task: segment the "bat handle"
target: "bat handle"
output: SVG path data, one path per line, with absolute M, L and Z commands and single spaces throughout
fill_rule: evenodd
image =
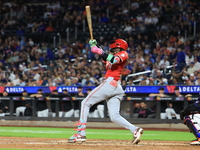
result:
M 92 41 L 94 39 L 93 36 L 91 29 L 90 32 L 90 37 Z

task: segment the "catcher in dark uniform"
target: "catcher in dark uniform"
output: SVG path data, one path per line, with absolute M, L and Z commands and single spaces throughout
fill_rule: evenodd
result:
M 195 140 L 191 141 L 190 145 L 200 145 L 200 98 L 198 98 L 198 100 L 192 104 L 191 104 L 183 110 L 180 114 L 180 117 L 183 121 L 184 119 L 184 123 L 190 130 L 190 132 L 192 132 L 196 138 Z

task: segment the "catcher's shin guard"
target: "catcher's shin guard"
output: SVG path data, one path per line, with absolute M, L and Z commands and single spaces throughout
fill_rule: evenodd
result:
M 200 127 L 198 123 L 194 120 L 189 117 L 185 117 L 184 123 L 190 130 L 195 136 L 196 138 L 200 138 Z

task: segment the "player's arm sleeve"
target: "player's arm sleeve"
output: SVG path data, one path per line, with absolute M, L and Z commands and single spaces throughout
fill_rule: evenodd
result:
M 111 54 L 103 53 L 101 56 L 103 61 L 108 61 L 112 64 L 116 64 L 121 62 L 124 60 L 122 58 L 117 55 L 118 56 L 115 56 Z

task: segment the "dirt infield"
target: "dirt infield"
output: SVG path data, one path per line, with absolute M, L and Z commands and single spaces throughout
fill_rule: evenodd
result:
M 142 141 L 137 145 L 133 145 L 131 144 L 131 140 L 100 140 L 90 139 L 85 142 L 81 143 L 67 143 L 67 139 L 59 139 L 39 138 L 27 138 L 7 137 L 0 137 L 0 148 L 4 148 L 29 149 L 66 149 L 68 150 L 73 149 L 83 150 L 81 149 L 94 150 L 106 150 L 110 149 L 117 150 L 133 150 L 131 149 L 140 150 L 146 150 L 150 149 L 155 150 L 186 150 L 190 149 L 191 150 L 195 150 L 200 148 L 200 146 L 191 146 L 190 147 L 189 142 L 177 141 L 170 141 L 172 142 L 166 141 Z

